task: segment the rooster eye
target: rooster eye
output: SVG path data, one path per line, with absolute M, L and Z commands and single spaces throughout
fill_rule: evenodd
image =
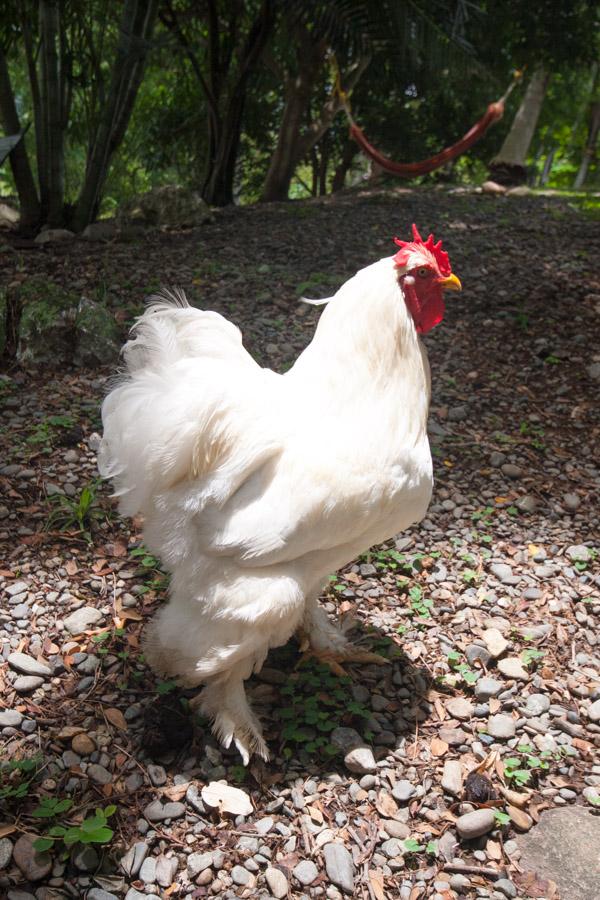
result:
M 425 278 L 430 276 L 431 270 L 426 267 L 422 267 L 417 270 L 418 277 Z

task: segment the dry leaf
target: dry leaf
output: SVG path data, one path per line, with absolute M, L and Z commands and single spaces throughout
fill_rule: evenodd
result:
M 173 801 L 180 801 L 185 795 L 190 785 L 190 781 L 184 783 L 171 786 L 162 790 L 162 794 L 170 800 Z
M 440 757 L 446 754 L 450 746 L 444 741 L 439 738 L 435 737 L 431 739 L 430 747 L 430 751 L 432 755 L 436 757 Z
M 0 839 L 3 838 L 17 830 L 15 825 L 11 824 L 2 824 L 0 827 Z
M 74 559 L 68 559 L 65 564 L 65 569 L 67 573 L 71 576 L 75 575 L 79 571 L 77 563 Z
M 394 799 L 389 794 L 381 790 L 377 797 L 376 803 L 375 805 L 378 812 L 385 818 L 395 818 L 398 811 L 398 807 Z
M 499 842 L 491 839 L 487 841 L 486 848 L 486 853 L 489 858 L 497 861 L 501 860 L 503 855 L 501 846 Z
M 323 815 L 321 811 L 318 807 L 309 805 L 307 808 L 311 819 L 318 824 L 323 824 Z
M 502 705 L 498 698 L 493 698 L 493 697 L 488 700 L 489 706 L 490 714 L 494 714 L 498 712 Z
M 379 870 L 369 870 L 369 880 L 371 888 L 376 900 L 386 900 L 386 896 L 384 886 L 384 878 L 382 872 Z
M 522 831 L 527 831 L 533 826 L 533 819 L 526 813 L 515 806 L 508 804 L 507 807 L 507 811 L 512 821 L 516 828 Z
M 523 792 L 522 794 L 508 788 L 500 787 L 500 792 L 510 804 L 521 808 L 527 805 L 530 800 L 532 795 L 530 791 Z
M 254 810 L 249 796 L 242 790 L 220 782 L 212 782 L 202 787 L 201 794 L 202 799 L 206 805 L 214 809 L 218 809 L 220 813 L 230 813 L 234 815 L 250 815 Z
M 108 722 L 120 730 L 124 731 L 128 731 L 128 725 L 122 712 L 116 708 L 109 708 L 104 710 L 104 715 Z

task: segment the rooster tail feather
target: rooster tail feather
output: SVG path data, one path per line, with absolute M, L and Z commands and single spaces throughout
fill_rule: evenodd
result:
M 307 304 L 315 306 L 319 306 L 324 305 L 330 302 L 334 298 L 332 297 L 323 298 L 319 299 L 315 299 L 304 297 L 300 298 L 301 302 L 307 303 Z

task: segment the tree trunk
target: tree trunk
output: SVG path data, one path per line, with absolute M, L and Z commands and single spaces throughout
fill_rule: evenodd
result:
M 335 170 L 332 182 L 332 193 L 338 192 L 344 188 L 346 176 L 357 153 L 357 144 L 353 141 L 347 140 L 344 145 L 340 162 Z
M 26 231 L 33 230 L 38 224 L 40 217 L 40 207 L 38 195 L 24 140 L 13 149 L 9 157 L 11 167 L 19 199 L 21 216 L 20 228 Z M 9 135 L 22 131 L 16 107 L 6 58 L 0 45 L 0 120 L 5 131 Z
M 74 212 L 72 225 L 76 231 L 81 231 L 93 220 L 97 214 L 105 182 L 113 155 L 123 140 L 142 78 L 158 7 L 158 0 L 125 0 L 120 28 L 120 37 L 107 98 L 89 151 L 84 183 Z
M 263 0 L 261 7 L 249 30 L 243 45 L 236 51 L 232 46 L 227 55 L 221 51 L 219 33 L 219 23 L 216 6 L 209 2 L 209 53 L 210 87 L 204 78 L 199 79 L 209 101 L 208 127 L 209 141 L 207 168 L 201 192 L 204 200 L 210 205 L 223 206 L 233 202 L 233 189 L 236 164 L 239 150 L 248 83 L 253 70 L 261 56 L 274 24 L 274 11 L 273 0 Z M 226 78 L 235 59 L 237 69 L 229 89 L 224 116 L 219 113 L 222 95 L 226 93 Z M 230 20 L 229 25 L 230 33 L 235 33 L 236 25 Z
M 580 190 L 583 186 L 586 180 L 590 164 L 594 156 L 600 128 L 600 65 L 595 62 L 589 113 L 589 127 L 586 142 L 581 161 L 573 186 L 574 190 Z
M 528 154 L 543 104 L 550 76 L 546 71 L 543 66 L 539 66 L 534 72 L 529 82 L 520 106 L 516 114 L 510 129 L 499 152 L 490 165 L 490 171 L 494 179 L 503 184 L 517 184 L 526 182 L 526 163 Z
M 42 193 L 41 202 L 45 221 L 53 227 L 62 226 L 64 217 L 64 150 L 62 104 L 62 91 L 58 49 L 59 33 L 59 15 L 58 0 L 40 0 L 41 68 L 41 94 L 43 154 L 37 165 L 45 169 L 45 184 L 48 188 Z
M 326 48 L 324 44 L 315 45 L 308 34 L 308 44 L 299 43 L 297 74 L 287 76 L 284 109 L 276 148 L 273 154 L 260 199 L 264 202 L 287 199 L 290 185 L 296 167 L 328 130 L 342 105 L 340 98 L 334 94 L 325 104 L 318 118 L 309 124 L 305 131 L 301 133 L 302 125 L 306 120 L 314 85 L 325 57 Z M 352 90 L 369 64 L 370 58 L 360 58 L 347 81 L 346 91 Z

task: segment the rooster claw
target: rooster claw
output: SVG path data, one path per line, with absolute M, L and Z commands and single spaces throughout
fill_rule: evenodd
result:
M 373 652 L 360 649 L 353 645 L 348 645 L 346 648 L 334 651 L 332 650 L 326 650 L 308 649 L 302 655 L 300 663 L 312 658 L 323 664 L 327 665 L 333 673 L 341 677 L 349 675 L 342 663 L 374 664 L 379 665 L 389 664 L 390 660 L 383 656 Z

